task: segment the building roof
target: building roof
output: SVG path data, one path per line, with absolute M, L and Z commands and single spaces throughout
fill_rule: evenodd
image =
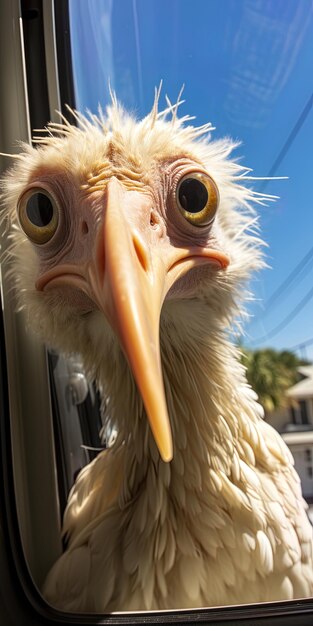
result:
M 293 386 L 288 389 L 286 393 L 287 397 L 292 398 L 299 399 L 313 398 L 313 365 L 306 365 L 298 368 L 298 372 L 305 377 Z

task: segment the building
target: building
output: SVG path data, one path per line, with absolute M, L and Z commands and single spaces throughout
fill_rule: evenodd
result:
M 290 421 L 285 426 L 282 436 L 286 443 L 290 449 L 295 461 L 295 467 L 301 479 L 302 489 L 304 497 L 309 501 L 313 502 L 313 365 L 306 365 L 298 368 L 300 379 L 296 384 L 287 390 L 286 395 L 288 400 Z
M 313 430 L 313 365 L 306 365 L 298 368 L 300 379 L 295 385 L 288 389 L 286 393 L 289 403 L 291 412 L 292 422 L 296 425 L 309 425 Z
M 308 501 L 313 501 L 313 430 L 308 431 L 303 431 L 287 432 L 282 434 L 283 439 L 288 446 L 294 458 L 295 463 L 295 467 L 300 477 L 303 495 Z

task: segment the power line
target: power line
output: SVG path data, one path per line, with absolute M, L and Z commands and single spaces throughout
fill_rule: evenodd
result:
M 305 269 L 305 267 L 313 257 L 313 247 L 312 247 L 274 292 L 266 302 L 264 306 L 265 310 L 260 314 L 255 316 L 251 323 L 255 323 L 261 314 L 262 317 L 266 316 L 270 308 L 294 281 L 298 274 L 302 272 L 302 279 L 311 268 L 310 266 Z M 279 166 L 285 157 L 306 119 L 312 108 L 313 102 L 313 92 L 307 102 L 283 146 L 268 173 L 269 178 L 275 174 Z M 277 334 L 276 330 L 281 326 L 274 328 L 272 332 L 266 335 L 265 338 L 269 338 Z M 259 189 L 260 192 L 263 192 L 269 180 L 264 180 Z M 286 319 L 287 321 L 290 316 L 293 320 L 293 314 L 297 307 L 295 308 Z M 290 321 L 288 321 L 281 327 L 284 327 Z M 303 300 L 306 302 L 306 296 Z
M 258 315 L 256 315 L 252 323 L 256 321 L 260 316 L 265 317 L 268 313 L 269 310 L 278 299 L 287 289 L 294 281 L 298 274 L 302 273 L 302 278 L 312 269 L 310 264 L 305 270 L 305 266 L 312 260 L 313 262 L 313 245 L 312 247 L 285 279 L 272 294 L 269 298 L 264 305 L 265 310 Z
M 285 157 L 296 137 L 303 125 L 307 117 L 311 110 L 313 103 L 313 92 L 307 102 L 294 126 L 289 135 L 286 141 L 269 171 L 268 177 L 273 177 L 281 163 Z M 269 181 L 265 179 L 261 184 L 259 190 L 262 193 Z
M 294 346 L 291 348 L 289 348 L 290 351 L 295 352 L 300 352 L 301 355 L 303 359 L 308 360 L 307 356 L 307 352 L 306 347 L 313 344 L 313 338 L 311 338 L 307 340 Z
M 253 344 L 262 342 L 272 338 L 277 334 L 284 328 L 299 314 L 306 304 L 310 301 L 313 296 L 313 288 L 311 288 L 307 294 L 302 299 L 292 311 L 287 315 L 283 321 L 279 324 L 271 331 L 263 336 L 256 339 L 251 342 Z
M 312 345 L 313 343 L 313 338 L 311 338 L 294 346 L 289 349 L 293 351 L 296 350 L 301 349 L 309 345 Z

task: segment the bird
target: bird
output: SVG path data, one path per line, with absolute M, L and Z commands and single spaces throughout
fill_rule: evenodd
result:
M 274 198 L 254 191 L 252 172 L 232 156 L 239 143 L 227 138 L 212 138 L 212 123 L 196 126 L 193 117 L 178 115 L 181 98 L 159 110 L 160 90 L 156 90 L 152 109 L 142 120 L 127 111 L 112 92 L 110 105 L 97 113 L 68 110 L 73 119 L 63 115 L 34 136 L 34 145 L 22 144 L 1 184 L 2 216 L 11 228 L 9 257 L 19 307 L 25 310 L 29 326 L 47 345 L 67 356 L 79 353 L 89 380 L 95 381 L 102 399 L 103 424 L 115 431 L 114 442 L 81 470 L 72 486 L 63 518 L 64 551 L 48 573 L 41 592 L 49 604 L 63 611 L 108 613 L 116 611 L 142 611 L 204 607 L 300 598 L 313 595 L 312 531 L 291 453 L 278 433 L 266 422 L 256 394 L 247 382 L 233 330 L 244 318 L 251 274 L 264 266 L 263 244 L 259 231 L 257 208 Z

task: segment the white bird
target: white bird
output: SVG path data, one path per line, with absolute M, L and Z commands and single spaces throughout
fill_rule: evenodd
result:
M 139 122 L 124 111 L 115 98 L 105 114 L 84 116 L 73 111 L 78 127 L 65 120 L 49 125 L 49 135 L 37 139 L 37 148 L 25 144 L 2 184 L 3 208 L 13 225 L 11 254 L 19 303 L 28 312 L 29 324 L 47 344 L 66 354 L 79 353 L 91 380 L 95 379 L 103 398 L 104 420 L 108 414 L 118 433 L 114 444 L 81 471 L 69 496 L 62 529 L 68 545 L 49 573 L 42 592 L 49 603 L 61 609 L 77 612 L 172 609 L 289 599 L 313 595 L 312 532 L 292 458 L 281 438 L 262 418 L 262 410 L 247 382 L 237 349 L 231 344 L 229 328 L 243 308 L 246 281 L 262 264 L 261 242 L 256 231 L 255 203 L 262 203 L 267 199 L 249 188 L 249 171 L 229 158 L 235 145 L 228 139 L 212 141 L 210 124 L 195 128 L 188 117 L 178 119 L 176 104 L 159 113 L 157 93 L 151 113 Z

